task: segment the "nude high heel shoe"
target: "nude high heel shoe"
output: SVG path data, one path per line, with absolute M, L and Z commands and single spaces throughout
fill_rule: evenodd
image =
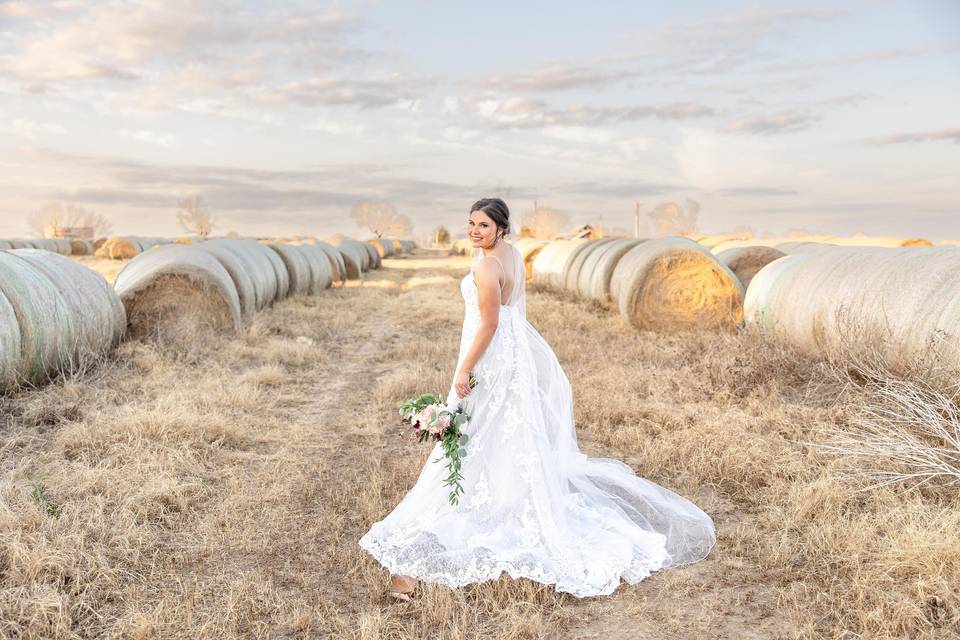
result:
M 410 602 L 420 581 L 416 578 L 404 576 L 391 576 L 391 582 L 390 587 L 387 593 L 391 597 L 401 601 Z

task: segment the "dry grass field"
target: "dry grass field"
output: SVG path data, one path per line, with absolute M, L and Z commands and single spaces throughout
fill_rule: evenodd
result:
M 617 314 L 561 295 L 529 290 L 527 316 L 550 343 L 572 382 L 580 446 L 590 455 L 621 458 L 642 475 L 691 498 L 716 520 L 719 542 L 707 560 L 655 574 L 637 586 L 622 585 L 612 596 L 580 600 L 529 581 L 500 580 L 457 590 L 428 585 L 420 601 L 396 604 L 382 596 L 388 575 L 356 545 L 359 537 L 398 502 L 425 464 L 429 448 L 401 438 L 395 402 L 421 391 L 447 392 L 453 372 L 463 308 L 457 285 L 470 259 L 421 252 L 384 261 L 384 268 L 316 297 L 290 298 L 261 313 L 240 337 L 213 337 L 176 351 L 148 341 L 127 341 L 96 371 L 0 400 L 0 638 L 438 638 L 450 640 L 476 638 L 953 638 L 960 623 L 960 499 L 955 488 L 930 483 L 918 491 L 896 486 L 867 491 L 845 474 L 846 461 L 812 445 L 877 401 L 872 388 L 851 384 L 843 372 L 745 333 L 665 336 L 634 331 Z

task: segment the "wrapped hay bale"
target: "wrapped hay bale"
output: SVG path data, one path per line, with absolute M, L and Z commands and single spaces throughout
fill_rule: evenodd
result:
M 616 241 L 616 238 L 607 238 L 597 238 L 588 240 L 573 252 L 572 258 L 566 268 L 566 273 L 564 277 L 564 288 L 574 293 L 579 294 L 579 284 L 580 278 L 585 272 L 585 267 L 592 269 L 595 264 L 595 260 L 587 267 L 588 259 L 592 256 L 596 256 L 602 253 L 602 248 Z
M 550 264 L 545 266 L 546 283 L 551 289 L 559 290 L 565 288 L 566 273 L 578 252 L 592 240 L 583 238 L 556 241 L 556 248 L 550 255 Z
M 370 257 L 362 243 L 352 238 L 341 236 L 338 241 L 330 243 L 343 251 L 348 252 L 357 264 L 358 268 L 361 273 L 366 272 L 370 270 Z
M 376 250 L 371 244 L 367 243 L 362 243 L 363 248 L 367 251 L 369 258 L 370 266 L 371 270 L 375 269 L 379 269 L 381 266 L 381 258 L 379 254 Z
M 57 253 L 64 255 L 72 255 L 72 243 L 71 239 L 67 238 L 58 238 L 53 240 L 57 247 Z
M 284 243 L 272 243 L 267 246 L 273 249 L 281 260 L 289 276 L 288 296 L 299 295 L 309 295 L 312 284 L 312 272 L 307 258 L 296 245 Z
M 375 249 L 381 258 L 388 257 L 393 255 L 393 244 L 388 242 L 380 238 L 376 238 L 368 241 Z
M 309 266 L 310 274 L 310 278 L 309 295 L 318 295 L 323 290 L 331 287 L 333 282 L 333 277 L 329 259 L 324 251 L 315 245 L 309 244 L 295 243 L 290 246 L 300 251 L 306 259 Z
M 336 281 L 342 282 L 346 280 L 346 266 L 343 258 L 343 254 L 334 246 L 328 242 L 318 241 L 314 244 L 325 252 L 331 265 L 334 279 Z
M 960 367 L 960 249 L 951 247 L 843 247 L 824 252 L 788 255 L 766 265 L 754 278 L 745 298 L 745 321 L 772 333 L 807 352 L 842 362 L 854 353 L 872 358 L 876 354 L 896 373 L 904 373 L 919 365 L 937 365 L 939 378 L 930 382 L 949 386 L 955 384 Z
M 538 254 L 547 243 L 547 241 L 533 238 L 521 238 L 514 243 L 524 260 L 525 272 L 525 278 L 528 283 L 533 279 L 533 264 Z
M 242 327 L 242 319 L 239 297 L 230 275 L 213 255 L 199 250 L 193 245 L 176 244 L 157 251 L 148 251 L 131 260 L 117 275 L 115 289 L 126 310 L 128 330 L 132 336 L 154 336 L 163 341 L 188 343 L 209 332 L 236 332 Z
M 777 248 L 758 246 L 728 249 L 716 255 L 717 260 L 728 267 L 738 278 L 743 286 L 744 290 L 748 289 L 750 281 L 760 269 L 771 262 L 787 254 Z
M 666 237 L 642 242 L 623 255 L 616 267 L 619 290 L 613 293 L 622 317 L 638 329 L 662 332 L 672 332 L 696 329 L 718 330 L 735 328 L 741 324 L 743 316 L 743 287 L 731 270 L 721 263 L 702 245 L 686 238 L 678 237 Z
M 21 346 L 19 324 L 15 310 L 0 287 L 0 393 L 16 385 L 20 375 L 21 359 Z
M 13 247 L 8 240 L 4 239 L 0 239 L 0 250 L 8 250 L 13 248 Z
M 554 240 L 545 245 L 540 251 L 533 262 L 533 283 L 545 287 L 554 288 L 566 260 L 571 243 L 575 243 L 579 241 L 567 240 Z
M 24 239 L 20 238 L 14 238 L 8 240 L 9 245 L 10 243 L 10 248 L 14 249 L 25 248 L 34 248 L 32 244 L 28 241 Z
M 591 252 L 581 270 L 580 278 L 578 282 L 578 292 L 582 297 L 604 303 L 611 302 L 611 281 L 617 264 L 623 255 L 644 240 L 631 238 L 614 238 L 612 242 L 605 244 Z
M 389 239 L 392 245 L 394 250 L 394 254 L 398 255 L 403 253 L 402 244 L 396 239 Z
M 206 252 L 215 258 L 227 272 L 232 280 L 238 296 L 242 318 L 247 321 L 256 311 L 263 298 L 262 281 L 259 295 L 255 286 L 253 273 L 255 269 L 246 258 L 235 250 L 230 244 L 219 241 L 211 241 L 189 246 L 197 251 Z
M 271 242 L 267 240 L 261 240 L 256 242 L 264 249 L 263 256 L 269 260 L 275 276 L 277 284 L 277 288 L 275 301 L 279 301 L 284 299 L 290 295 L 290 277 L 286 267 L 283 261 L 277 252 L 270 247 Z
M 126 327 L 125 309 L 114 290 L 100 274 L 64 256 L 43 250 L 19 249 L 11 252 L 24 260 L 35 270 L 48 278 L 60 293 L 72 318 L 72 325 L 76 333 L 67 337 L 71 347 L 62 366 L 84 369 L 120 342 Z
M 12 308 L 18 328 L 20 347 L 19 365 L 15 376 L 17 381 L 38 384 L 46 383 L 58 372 L 68 367 L 77 345 L 77 329 L 74 316 L 61 292 L 51 280 L 21 256 L 16 255 L 14 251 L 0 252 L 0 292 Z M 11 339 L 11 332 L 7 331 L 7 341 Z M 8 356 L 3 359 L 9 362 L 12 357 Z
M 89 240 L 75 238 L 70 241 L 71 248 L 70 255 L 92 255 L 94 252 L 93 243 Z
M 253 240 L 240 238 L 208 241 L 196 245 L 219 244 L 228 248 L 242 259 L 253 285 L 255 297 L 255 308 L 259 310 L 272 305 L 278 298 L 278 290 L 280 286 L 274 261 L 279 265 L 284 281 L 288 277 L 285 268 L 276 253 L 269 248 Z

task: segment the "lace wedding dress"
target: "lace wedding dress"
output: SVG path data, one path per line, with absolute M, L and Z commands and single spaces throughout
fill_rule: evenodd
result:
M 578 448 L 574 426 L 571 385 L 548 344 L 525 317 L 525 272 L 520 251 L 512 246 L 513 262 L 502 266 L 514 274 L 514 284 L 508 303 L 500 306 L 498 329 L 473 371 L 479 384 L 460 401 L 452 384 L 446 402 L 452 410 L 459 401 L 471 418 L 464 431 L 469 437 L 462 461 L 463 493 L 457 506 L 448 504 L 449 486 L 442 485 L 447 474 L 440 444 L 435 445 L 416 482 L 395 509 L 371 527 L 358 543 L 391 572 L 453 587 L 497 578 L 504 571 L 514 578 L 526 577 L 579 597 L 611 594 L 623 579 L 635 584 L 656 570 L 701 560 L 716 543 L 712 519 L 687 499 L 634 474 L 629 466 L 614 459 L 588 458 Z M 476 248 L 470 271 L 459 283 L 466 309 L 456 371 L 467 354 L 480 323 L 477 287 L 473 275 L 478 262 L 486 257 Z

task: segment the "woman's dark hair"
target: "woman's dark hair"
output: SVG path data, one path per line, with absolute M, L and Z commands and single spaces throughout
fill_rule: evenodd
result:
M 499 198 L 483 198 L 474 203 L 470 209 L 470 213 L 477 211 L 482 211 L 488 215 L 494 222 L 499 229 L 503 229 L 503 237 L 509 234 L 510 230 L 509 219 L 509 210 L 505 202 Z

